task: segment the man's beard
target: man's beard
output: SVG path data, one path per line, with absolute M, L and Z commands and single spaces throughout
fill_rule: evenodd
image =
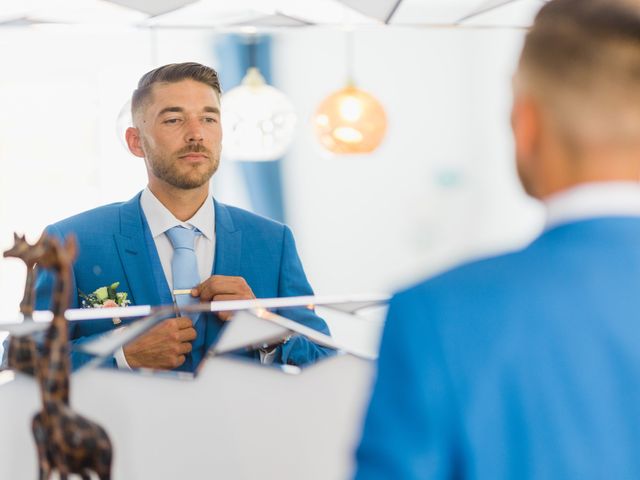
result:
M 198 188 L 207 183 L 217 170 L 219 163 L 219 156 L 200 144 L 190 144 L 183 148 L 172 154 L 164 154 L 153 150 L 143 138 L 143 147 L 147 158 L 148 164 L 154 176 L 174 187 L 185 190 Z M 180 171 L 179 166 L 179 157 L 190 153 L 202 153 L 208 156 L 208 162 L 204 171 L 200 172 L 201 165 L 197 164 L 188 166 L 192 168 L 186 173 Z

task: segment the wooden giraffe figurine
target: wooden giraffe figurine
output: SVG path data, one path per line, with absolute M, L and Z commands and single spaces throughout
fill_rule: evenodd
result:
M 56 275 L 52 302 L 53 320 L 45 335 L 44 345 L 36 363 L 36 375 L 40 385 L 42 400 L 42 410 L 33 418 L 32 427 L 38 451 L 40 480 L 49 479 L 53 471 L 57 470 L 61 480 L 66 480 L 71 473 L 79 474 L 83 480 L 90 480 L 92 471 L 102 480 L 109 480 L 111 476 L 112 447 L 107 433 L 97 424 L 73 412 L 69 406 L 70 352 L 68 340 L 68 325 L 64 313 L 68 306 L 71 293 L 71 267 L 76 254 L 76 243 L 74 237 L 70 237 L 64 246 L 54 237 L 44 236 L 42 240 L 43 250 L 37 261 L 40 267 L 52 269 Z
M 24 321 L 27 322 L 32 321 L 32 316 L 34 308 L 35 292 L 34 286 L 36 274 L 36 260 L 43 252 L 43 245 L 42 236 L 33 246 L 27 242 L 24 235 L 20 237 L 14 232 L 14 243 L 13 247 L 3 253 L 3 257 L 12 257 L 21 259 L 26 265 L 27 269 L 27 274 L 24 293 L 20 306 L 20 311 L 23 315 Z M 30 335 L 20 336 L 15 336 L 11 335 L 8 353 L 8 368 L 25 373 L 34 376 L 36 352 L 35 342 Z

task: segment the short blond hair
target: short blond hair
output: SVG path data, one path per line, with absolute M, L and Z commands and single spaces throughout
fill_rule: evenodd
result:
M 540 11 L 526 37 L 516 80 L 516 86 L 539 98 L 544 106 L 552 115 L 557 125 L 574 141 L 582 143 L 590 141 L 640 143 L 640 0 L 551 0 Z

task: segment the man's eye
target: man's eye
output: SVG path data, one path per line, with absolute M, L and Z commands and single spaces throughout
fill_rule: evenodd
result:
M 163 123 L 168 124 L 174 124 L 178 123 L 179 119 L 175 118 L 171 118 L 163 121 Z
M 217 123 L 217 118 L 213 117 L 205 117 L 205 121 L 208 123 Z

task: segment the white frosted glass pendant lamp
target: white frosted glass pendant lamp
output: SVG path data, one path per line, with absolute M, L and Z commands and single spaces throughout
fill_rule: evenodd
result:
M 292 142 L 297 119 L 293 105 L 284 93 L 266 83 L 264 78 L 256 67 L 249 67 L 241 85 L 225 93 L 221 99 L 223 134 L 223 152 L 226 157 L 234 160 L 257 161 L 265 161 L 276 160 L 284 155 Z

